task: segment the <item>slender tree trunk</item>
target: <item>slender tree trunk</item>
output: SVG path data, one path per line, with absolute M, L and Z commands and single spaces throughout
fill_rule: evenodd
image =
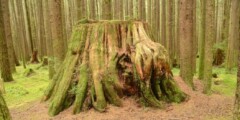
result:
M 31 52 L 35 51 L 33 50 L 36 49 L 33 42 L 32 26 L 31 23 L 30 16 L 29 12 L 30 10 L 27 3 L 27 0 L 25 0 L 25 5 L 24 5 L 26 12 L 26 21 L 28 28 L 27 28 L 29 35 L 28 33 L 29 37 L 28 35 L 29 39 Z
M 52 37 L 53 47 L 54 59 L 55 63 L 54 64 L 55 70 L 57 70 L 61 64 L 64 59 L 65 55 L 64 43 L 63 36 L 62 22 L 61 5 L 62 4 L 61 0 L 49 0 L 49 9 L 51 10 L 50 13 L 51 29 Z
M 234 113 L 233 116 L 233 120 L 239 120 L 240 118 L 240 54 L 238 54 L 238 67 L 237 80 L 237 84 L 235 96 L 235 103 L 233 113 Z M 238 35 L 240 41 L 240 23 L 238 27 L 239 27 Z M 239 18 L 239 24 L 240 22 L 240 15 L 238 16 Z M 240 45 L 239 48 L 238 52 L 240 52 Z M 239 7 L 240 6 L 240 2 L 238 2 Z M 239 11 L 240 13 L 240 8 Z
M 43 57 L 47 55 L 46 50 L 46 40 L 44 28 L 44 23 L 43 8 L 43 4 L 42 6 L 43 0 L 39 0 L 41 1 L 37 1 L 37 5 L 39 13 L 39 28 L 37 29 L 40 29 L 39 32 L 40 30 L 39 34 L 40 32 L 39 39 L 40 37 L 39 43 L 40 43 L 38 48 L 39 48 L 38 50 L 40 59 L 41 59 L 45 58 Z M 36 59 L 38 59 L 37 57 Z
M 192 47 L 193 45 L 192 56 L 192 70 L 193 76 L 196 72 L 196 58 L 198 50 L 197 39 L 197 34 L 196 29 L 197 31 L 196 26 L 196 16 L 197 18 L 196 13 L 196 2 L 198 1 L 194 0 L 193 1 L 193 41 L 192 45 L 193 43 Z
M 180 7 L 179 9 L 180 4 L 179 6 L 180 1 L 178 0 L 176 0 L 176 7 L 175 5 L 176 9 L 176 42 L 175 46 L 176 50 L 176 57 L 175 55 L 176 59 L 176 64 L 178 68 L 180 65 L 180 36 L 179 38 L 180 32 Z
M 200 27 L 200 37 L 199 41 L 200 45 L 199 43 L 200 50 L 199 48 L 200 52 L 199 50 L 200 55 L 198 56 L 200 56 L 199 63 L 199 79 L 201 79 L 202 80 L 204 76 L 204 69 L 205 63 L 204 65 L 205 54 L 204 49 L 205 51 L 205 29 L 206 25 L 205 27 L 206 21 L 205 23 L 206 13 L 206 2 L 203 0 L 202 1 L 200 0 L 200 5 L 201 5 L 200 9 L 201 13 L 200 16 L 201 14 Z
M 236 43 L 237 45 L 239 41 L 238 40 L 238 34 L 235 33 L 238 33 L 238 28 L 239 30 L 238 24 L 239 20 L 238 22 L 239 17 L 238 19 L 239 10 L 238 12 L 239 7 L 240 7 L 238 3 L 240 1 L 238 0 L 232 0 L 231 5 L 230 18 L 229 35 L 228 46 L 227 50 L 226 54 L 227 52 L 226 61 L 226 67 L 227 71 L 231 71 L 233 67 L 235 67 L 236 63 L 235 65 L 235 55 L 237 54 L 238 50 L 236 50 L 235 45 Z
M 209 94 L 211 90 L 212 76 L 212 71 L 213 53 L 213 44 L 216 36 L 215 35 L 215 1 L 213 0 L 206 0 L 206 12 L 205 23 L 206 21 L 205 28 L 205 51 L 204 56 L 205 54 L 204 61 L 204 75 L 203 79 L 204 87 L 203 93 L 208 94 Z
M 237 82 L 237 86 L 235 95 L 235 99 L 234 112 L 234 120 L 239 120 L 240 118 L 240 56 L 239 54 L 238 63 L 238 67 Z M 240 49 L 239 47 L 239 51 L 240 53 Z
M 76 1 L 77 7 L 77 11 L 76 9 L 77 13 L 77 16 L 78 20 L 82 19 L 82 5 L 81 7 L 82 0 L 78 0 Z
M 103 19 L 107 20 L 111 20 L 113 16 L 112 15 L 112 5 L 111 4 L 112 0 L 103 0 L 103 12 L 102 10 L 103 15 Z
M 14 5 L 14 0 L 10 0 L 10 5 L 9 3 L 10 7 L 9 5 L 10 11 L 9 10 L 11 23 L 11 28 L 12 32 L 11 30 L 12 34 L 12 40 L 17 41 L 20 39 L 17 37 L 17 31 L 16 33 L 17 29 L 17 24 L 16 20 L 17 22 L 15 14 L 14 10 L 15 12 L 14 8 L 15 10 Z M 19 66 L 20 64 L 18 60 L 17 51 L 13 50 L 14 51 L 13 54 L 14 62 L 16 66 Z M 13 44 L 15 49 L 17 49 L 17 45 L 15 44 Z
M 48 0 L 44 0 L 43 2 L 43 6 L 44 22 L 45 31 L 46 35 L 45 33 L 46 37 L 46 41 L 48 41 L 47 44 L 47 49 L 48 59 L 49 73 L 49 77 L 51 80 L 55 72 L 54 67 L 54 61 L 53 52 L 53 48 L 51 36 L 51 29 L 49 21 L 49 11 Z
M 162 15 L 161 13 L 162 20 L 161 18 L 161 44 L 166 47 L 166 0 L 162 0 L 161 3 L 162 1 L 161 8 L 162 8 L 161 11 Z
M 229 25 L 230 21 L 229 23 L 230 17 L 230 8 L 231 4 L 230 6 L 230 0 L 224 0 L 224 15 L 223 24 L 224 28 L 223 26 L 222 37 L 222 41 L 226 41 L 227 43 L 228 39 L 229 29 Z
M 193 60 L 192 54 L 193 48 L 193 10 L 193 1 L 185 0 L 181 0 L 180 3 L 180 18 L 179 22 L 180 30 L 180 36 L 179 34 L 180 40 L 180 66 L 181 76 L 186 83 L 193 88 L 194 88 L 193 83 L 193 68 L 192 70 Z
M 22 61 L 24 69 L 25 67 L 26 69 L 26 60 L 29 60 L 29 58 L 27 54 L 27 50 L 25 49 L 27 49 L 26 42 L 27 36 L 26 27 L 24 21 L 25 20 L 24 17 L 23 5 L 23 1 L 15 0 L 14 3 L 15 10 L 15 14 L 17 17 L 17 27 L 19 40 L 19 44 L 18 45 L 21 51 L 20 53 L 20 57 Z

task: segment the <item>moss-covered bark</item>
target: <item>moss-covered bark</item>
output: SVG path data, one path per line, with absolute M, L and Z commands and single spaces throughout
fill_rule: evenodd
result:
M 8 109 L 5 101 L 0 91 L 0 120 L 11 120 L 11 117 Z
M 172 74 L 168 64 L 168 57 L 167 52 L 163 46 L 154 42 L 147 36 L 151 34 L 145 32 L 146 24 L 138 21 L 92 21 L 84 20 L 77 25 L 73 33 L 66 57 L 58 72 L 57 72 L 45 93 L 43 100 L 50 100 L 49 114 L 52 116 L 56 115 L 63 110 L 73 105 L 73 113 L 75 114 L 92 107 L 101 112 L 106 111 L 107 103 L 117 106 L 122 106 L 122 102 L 121 98 L 124 96 L 130 96 L 134 95 L 140 97 L 142 101 L 146 105 L 152 106 L 160 108 L 164 107 L 164 102 L 179 102 L 184 101 L 187 95 L 180 90 L 172 78 Z
M 5 93 L 5 89 L 3 80 L 0 78 L 0 91 L 1 93 Z
M 238 66 L 237 81 L 237 85 L 235 95 L 235 100 L 233 114 L 233 120 L 239 120 L 240 118 L 240 56 L 239 54 L 238 61 Z M 240 45 L 239 47 L 239 53 L 240 51 Z M 239 4 L 240 6 L 240 3 Z

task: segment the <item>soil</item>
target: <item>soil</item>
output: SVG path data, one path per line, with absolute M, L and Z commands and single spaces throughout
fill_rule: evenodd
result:
M 47 113 L 48 112 L 48 108 L 46 103 L 40 103 L 39 101 L 33 102 L 21 107 L 12 109 L 10 110 L 13 118 L 13 120 L 208 120 L 231 119 L 232 115 L 231 111 L 233 107 L 234 97 L 230 97 L 217 94 L 213 94 L 209 96 L 202 94 L 202 89 L 203 89 L 202 85 L 200 81 L 196 79 L 194 82 L 197 90 L 193 91 L 184 83 L 180 77 L 175 77 L 175 79 L 182 90 L 190 96 L 188 101 L 180 104 L 171 104 L 164 109 L 160 110 L 161 109 L 152 108 L 140 107 L 133 98 L 125 98 L 123 107 L 108 106 L 107 112 L 103 113 L 98 112 L 93 109 L 76 115 L 72 115 L 72 107 L 62 112 L 58 115 L 54 117 L 49 117 Z

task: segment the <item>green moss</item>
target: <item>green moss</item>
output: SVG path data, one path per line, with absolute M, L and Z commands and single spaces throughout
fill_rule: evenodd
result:
M 32 68 L 28 68 L 24 71 L 23 76 L 28 77 L 34 75 L 35 72 Z
M 169 79 L 165 78 L 164 79 L 162 82 L 162 87 L 164 88 L 162 88 L 167 96 L 167 98 L 168 98 L 170 102 L 174 102 L 179 103 L 183 101 L 187 98 L 187 95 L 180 90 L 178 85 L 177 85 L 173 79 Z
M 49 82 L 48 75 L 48 71 L 47 66 L 37 70 L 36 68 L 40 65 L 38 64 L 31 64 L 27 66 L 32 69 L 37 73 L 29 77 L 27 77 L 23 76 L 25 70 L 22 66 L 18 67 L 17 68 L 17 72 L 13 74 L 14 79 L 15 81 L 13 82 L 5 83 L 6 94 L 4 94 L 4 97 L 7 103 L 9 108 L 13 108 L 29 103 L 29 102 L 38 100 L 42 97 L 43 93 L 47 86 Z
M 234 96 L 235 94 L 236 87 L 237 77 L 237 71 L 236 67 L 231 73 L 226 73 L 225 68 L 220 68 L 214 67 L 213 69 L 213 73 L 216 73 L 218 76 L 219 77 L 218 80 L 220 80 L 221 84 L 219 85 L 215 85 L 214 83 L 214 79 L 213 81 L 212 90 L 214 93 L 218 93 L 228 96 Z
M 164 107 L 162 102 L 161 102 L 158 100 L 157 99 L 154 95 L 153 92 L 149 86 L 148 88 L 148 86 L 144 81 L 140 81 L 141 96 L 145 101 L 146 102 L 151 106 L 159 108 L 163 108 Z
M 88 66 L 85 64 L 84 64 L 80 66 L 80 77 L 79 82 L 76 89 L 76 99 L 74 103 L 74 109 L 73 113 L 75 114 L 80 112 L 82 109 L 84 101 L 86 97 L 87 91 L 88 79 L 89 81 L 88 76 L 89 78 L 88 74 L 89 70 L 88 72 Z
M 217 79 L 220 80 L 221 85 L 215 85 L 214 82 L 215 81 L 213 78 L 212 89 L 213 93 L 224 94 L 222 95 L 230 96 L 234 96 L 236 88 L 237 73 L 237 69 L 235 68 L 231 71 L 233 72 L 226 72 L 225 68 L 221 67 L 213 67 L 213 73 L 215 73 L 219 76 L 218 77 Z M 174 75 L 174 76 L 178 76 L 180 71 L 179 69 L 175 68 L 173 68 L 172 71 Z M 197 73 L 195 77 L 197 78 L 197 77 L 199 73 L 198 69 L 197 72 Z M 197 67 L 199 63 L 199 59 L 197 59 Z
M 179 68 L 174 68 L 173 67 L 172 72 L 174 76 L 179 76 L 180 70 Z
M 49 112 L 48 112 L 50 116 L 52 116 L 56 115 L 63 109 L 61 105 L 64 101 L 66 98 L 68 90 L 71 84 L 72 73 L 74 72 L 76 63 L 77 63 L 79 56 L 77 55 L 69 55 L 71 56 L 67 56 L 69 61 L 69 63 L 63 65 L 68 68 L 66 69 L 65 69 L 63 73 L 63 77 L 61 78 L 59 82 L 59 86 L 58 87 L 62 88 L 54 93 L 56 94 L 53 95 L 53 99 L 51 101 L 49 109 Z
M 77 49 L 79 46 L 79 41 L 81 38 L 82 34 L 84 30 L 81 30 L 84 28 L 82 27 L 78 28 L 76 28 L 73 33 L 71 40 L 69 43 L 68 47 L 69 49 L 67 50 L 71 50 L 73 52 L 78 52 Z
M 116 88 L 117 83 L 116 82 L 118 79 L 116 71 L 114 74 L 114 70 L 106 70 L 108 71 L 104 73 L 103 82 L 102 80 L 104 91 L 105 96 L 110 103 L 117 106 L 122 106 L 122 103 L 118 95 L 118 90 L 116 90 L 117 86 Z

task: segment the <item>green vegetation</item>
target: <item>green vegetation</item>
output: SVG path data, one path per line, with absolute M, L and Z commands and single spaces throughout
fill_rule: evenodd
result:
M 213 67 L 213 74 L 217 74 L 218 78 L 213 78 L 212 83 L 213 81 L 212 86 L 212 92 L 218 94 L 220 94 L 228 96 L 234 96 L 235 94 L 237 78 L 237 68 L 234 68 L 231 72 L 227 72 L 225 68 L 223 67 Z M 174 68 L 173 67 L 172 71 L 174 75 L 174 76 L 178 76 L 180 71 L 180 69 Z M 195 78 L 197 78 L 198 74 L 198 70 L 197 69 L 197 74 L 195 74 Z
M 43 95 L 43 93 L 47 86 L 49 82 L 48 75 L 48 67 L 43 67 L 39 69 L 36 68 L 40 65 L 38 64 L 33 64 L 35 65 L 30 65 L 27 67 L 32 69 L 37 73 L 33 75 L 28 77 L 25 77 L 24 72 L 26 71 L 22 66 L 18 67 L 17 68 L 17 72 L 14 74 L 13 75 L 15 81 L 13 82 L 5 83 L 6 94 L 4 96 L 5 99 L 9 108 L 12 108 L 20 106 L 32 101 L 39 100 Z
M 215 73 L 219 76 L 217 77 L 219 78 L 213 79 L 213 82 L 219 81 L 218 82 L 221 84 L 217 85 L 213 83 L 212 90 L 215 93 L 223 94 L 229 96 L 234 96 L 235 94 L 237 78 L 237 70 L 238 69 L 234 68 L 231 73 L 226 72 L 226 69 L 224 68 L 218 68 L 214 67 L 213 69 L 213 73 Z

